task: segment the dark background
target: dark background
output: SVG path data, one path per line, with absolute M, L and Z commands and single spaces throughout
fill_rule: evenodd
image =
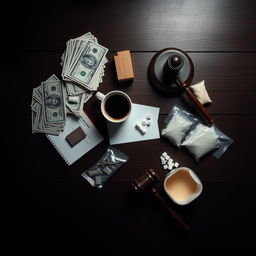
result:
M 2 9 L 1 26 L 2 63 L 1 68 L 3 113 L 2 124 L 5 130 L 2 134 L 4 157 L 2 161 L 3 185 L 3 243 L 8 252 L 31 252 L 36 255 L 42 252 L 68 252 L 74 254 L 77 249 L 88 256 L 90 249 L 93 254 L 125 254 L 146 253 L 159 254 L 167 250 L 172 253 L 214 254 L 244 252 L 254 249 L 255 237 L 255 164 L 256 96 L 255 77 L 256 36 L 255 1 L 223 0 L 172 1 L 164 0 L 111 1 L 90 1 L 9 3 Z M 81 177 L 81 173 L 98 159 L 109 144 L 105 121 L 99 111 L 99 103 L 94 97 L 83 107 L 104 137 L 104 141 L 71 166 L 67 166 L 44 136 L 31 134 L 31 111 L 30 107 L 32 90 L 54 73 L 60 78 L 60 58 L 67 40 L 80 36 L 89 31 L 97 37 L 100 43 L 109 49 L 105 75 L 98 91 L 105 93 L 118 88 L 128 93 L 135 103 L 160 107 L 159 128 L 164 128 L 163 121 L 172 106 L 178 104 L 194 111 L 183 97 L 167 98 L 158 94 L 150 87 L 147 77 L 147 67 L 155 52 L 167 47 L 177 47 L 187 52 L 193 60 L 195 68 L 193 83 L 205 80 L 206 86 L 213 103 L 207 108 L 219 128 L 235 141 L 219 161 L 211 156 L 204 157 L 198 164 L 185 150 L 179 150 L 163 139 L 116 145 L 118 149 L 129 155 L 130 161 L 119 170 L 101 190 L 95 189 Z M 130 183 L 150 168 L 158 170 L 162 177 L 166 174 L 160 165 L 159 156 L 165 150 L 175 161 L 194 170 L 204 184 L 203 193 L 191 205 L 180 207 L 167 200 L 168 204 L 182 215 L 191 226 L 190 232 L 183 232 L 158 204 L 149 198 L 138 198 L 130 193 Z M 113 58 L 117 50 L 131 50 L 135 76 L 134 83 L 119 84 L 116 80 Z

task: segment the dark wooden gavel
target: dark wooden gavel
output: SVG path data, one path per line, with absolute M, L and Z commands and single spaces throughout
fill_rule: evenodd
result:
M 176 77 L 178 78 L 176 78 L 180 86 L 184 91 L 188 97 L 197 109 L 201 115 L 206 121 L 209 125 L 211 125 L 215 122 L 214 121 L 209 114 L 205 108 L 193 93 L 189 88 L 189 86 L 185 83 L 180 80 L 179 76 Z
M 149 169 L 149 170 L 144 173 L 146 174 L 144 174 L 133 181 L 131 185 L 133 190 L 137 193 L 144 193 L 149 192 L 153 197 L 159 201 L 166 210 L 170 216 L 171 215 L 185 230 L 189 230 L 189 225 L 185 222 L 181 216 L 177 214 L 178 213 L 169 207 L 169 206 L 162 197 L 159 190 L 157 186 L 157 182 L 160 180 L 158 175 L 157 174 L 153 169 Z
M 176 54 L 169 56 L 164 66 L 164 70 L 165 72 L 171 79 L 176 78 L 176 80 L 178 84 L 183 90 L 199 112 L 204 119 L 206 120 L 207 124 L 212 125 L 214 121 L 213 120 L 205 108 L 193 93 L 190 89 L 187 83 L 182 81 L 179 76 L 179 70 L 183 67 L 184 61 L 181 55 L 177 54 Z

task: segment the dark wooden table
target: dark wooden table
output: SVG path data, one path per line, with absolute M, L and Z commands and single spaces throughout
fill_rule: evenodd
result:
M 8 19 L 1 18 L 3 48 L 2 97 L 10 103 L 1 111 L 9 114 L 4 123 L 9 132 L 2 135 L 10 151 L 2 163 L 8 166 L 1 171 L 8 174 L 8 180 L 2 180 L 6 184 L 5 195 L 5 244 L 9 250 L 40 252 L 52 248 L 63 251 L 80 249 L 87 256 L 89 249 L 97 255 L 133 254 L 139 252 L 160 253 L 167 250 L 171 253 L 192 252 L 196 254 L 227 253 L 249 250 L 255 248 L 255 217 L 256 173 L 255 169 L 256 119 L 256 36 L 255 1 L 223 0 L 170 1 L 166 0 L 111 1 L 89 1 L 50 3 L 11 4 L 4 12 L 8 13 Z M 105 185 L 102 190 L 95 189 L 81 177 L 81 173 L 98 159 L 109 144 L 106 123 L 100 112 L 99 103 L 93 96 L 83 109 L 91 118 L 104 137 L 104 141 L 71 166 L 67 166 L 44 136 L 31 134 L 31 101 L 32 89 L 53 74 L 61 76 L 60 58 L 67 40 L 80 36 L 89 31 L 95 35 L 101 44 L 109 48 L 104 79 L 98 90 L 104 93 L 116 89 L 126 92 L 135 103 L 160 107 L 159 128 L 164 128 L 163 121 L 173 105 L 178 104 L 193 111 L 181 97 L 167 98 L 156 93 L 150 86 L 147 77 L 147 67 L 153 55 L 165 47 L 177 47 L 187 52 L 193 60 L 195 68 L 193 83 L 205 80 L 206 86 L 213 103 L 207 109 L 220 129 L 234 140 L 233 144 L 219 160 L 211 156 L 204 157 L 198 164 L 185 150 L 179 150 L 163 139 L 115 145 L 118 149 L 129 155 L 130 159 Z M 135 197 L 130 193 L 130 182 L 150 168 L 157 170 L 163 177 L 165 173 L 160 164 L 159 155 L 165 151 L 181 164 L 194 170 L 204 185 L 203 193 L 191 205 L 180 207 L 168 200 L 169 205 L 178 211 L 190 224 L 191 230 L 184 233 L 154 200 Z M 134 82 L 128 85 L 117 83 L 113 60 L 117 50 L 131 50 L 135 75 Z

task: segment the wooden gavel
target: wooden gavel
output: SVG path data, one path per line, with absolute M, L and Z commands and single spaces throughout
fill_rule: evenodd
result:
M 176 81 L 180 87 L 185 93 L 207 123 L 207 124 L 212 125 L 214 121 L 213 120 L 205 108 L 193 93 L 190 89 L 187 83 L 182 81 L 180 78 L 179 73 L 180 69 L 183 67 L 184 63 L 182 56 L 178 54 L 174 54 L 174 55 L 169 56 L 164 66 L 164 71 L 169 77 L 169 79 L 176 79 Z
M 201 115 L 206 121 L 209 125 L 213 125 L 213 120 L 207 111 L 201 103 L 189 88 L 188 84 L 187 83 L 182 81 L 179 76 L 179 71 L 182 67 L 184 63 L 184 62 L 183 58 L 179 55 L 175 54 L 176 55 L 170 56 L 169 56 L 164 67 L 166 71 L 165 72 L 170 74 L 175 77 L 177 82 L 197 109 Z
M 160 180 L 158 174 L 152 169 L 147 170 L 144 174 L 133 181 L 131 185 L 133 190 L 138 194 L 143 193 L 149 192 L 153 197 L 159 201 L 166 210 L 168 214 L 172 216 L 185 230 L 189 230 L 189 225 L 185 222 L 181 216 L 177 214 L 178 213 L 169 207 L 169 206 L 162 197 L 159 190 L 156 185 L 159 180 Z
M 201 115 L 206 121 L 209 125 L 211 125 L 215 122 L 213 120 L 205 108 L 193 93 L 189 88 L 189 86 L 185 83 L 180 80 L 179 76 L 176 77 L 177 81 L 179 84 L 179 85 L 184 91 L 188 97 L 197 109 Z

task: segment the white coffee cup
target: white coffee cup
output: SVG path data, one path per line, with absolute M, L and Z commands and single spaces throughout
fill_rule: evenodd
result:
M 173 170 L 167 174 L 164 180 L 164 189 L 167 195 L 176 203 L 180 205 L 185 205 L 191 202 L 201 194 L 202 190 L 203 187 L 201 182 L 195 173 L 190 169 L 186 167 L 180 167 Z
M 115 123 L 119 123 L 125 121 L 130 115 L 132 107 L 132 102 L 130 98 L 127 94 L 123 92 L 118 90 L 115 90 L 110 92 L 105 95 L 99 92 L 98 91 L 95 95 L 100 101 L 101 99 L 101 111 L 104 117 L 109 121 Z

